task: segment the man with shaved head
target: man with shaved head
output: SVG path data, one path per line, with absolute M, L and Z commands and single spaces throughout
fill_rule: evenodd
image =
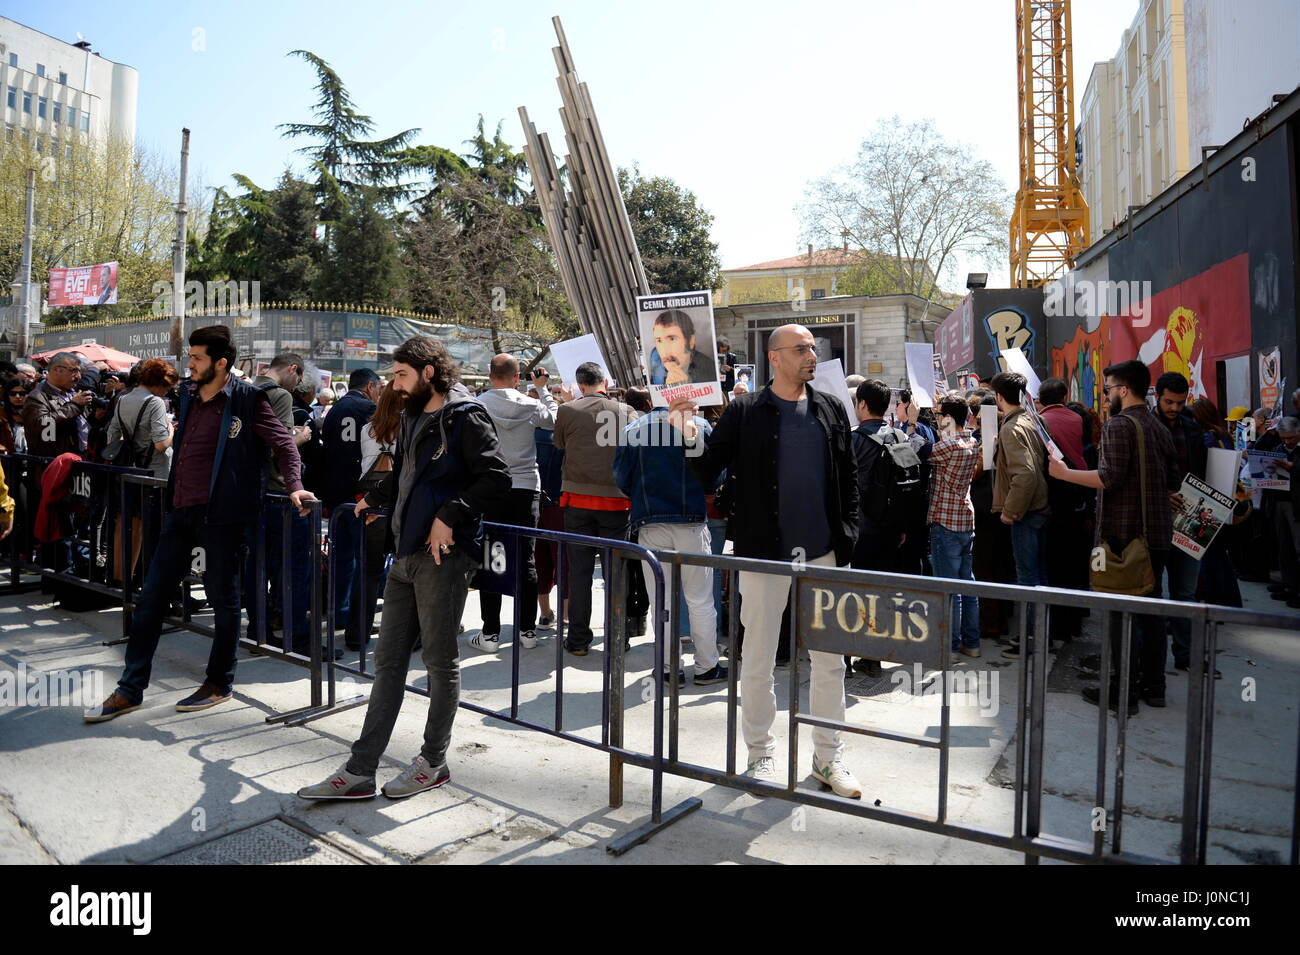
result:
M 512 487 L 507 498 L 484 515 L 487 521 L 518 526 L 537 527 L 539 519 L 539 493 L 541 486 L 536 454 L 535 428 L 554 430 L 557 404 L 548 388 L 549 376 L 545 368 L 534 368 L 532 378 L 536 399 L 519 392 L 520 364 L 512 355 L 501 353 L 492 359 L 489 369 L 490 389 L 479 397 L 496 427 L 500 452 L 510 470 Z M 524 648 L 536 647 L 537 579 L 533 538 L 523 539 L 520 554 L 523 563 L 520 588 L 515 597 L 518 606 L 518 644 Z M 471 645 L 484 652 L 496 653 L 500 646 L 500 616 L 501 598 L 499 594 L 480 591 L 482 625 L 480 633 L 470 639 Z
M 730 477 L 729 526 L 736 556 L 827 566 L 848 566 L 857 536 L 859 500 L 850 426 L 841 395 L 824 393 L 811 387 L 819 355 L 809 329 L 792 323 L 774 331 L 766 349 L 773 382 L 769 388 L 733 398 L 700 453 L 688 450 L 686 456 L 703 486 L 711 486 L 725 469 Z M 789 599 L 791 578 L 744 571 L 740 573 L 741 619 L 745 632 L 743 666 L 740 673 L 743 733 L 750 754 L 746 775 L 758 783 L 776 783 L 776 741 L 771 730 L 777 713 L 773 673 L 781 619 Z M 844 721 L 844 656 L 811 650 L 811 713 L 819 719 Z M 862 788 L 842 760 L 843 743 L 839 731 L 816 726 L 812 767 L 816 780 L 842 797 L 861 798 Z M 691 401 L 678 400 L 670 407 L 670 421 L 682 430 L 689 449 L 700 441 Z

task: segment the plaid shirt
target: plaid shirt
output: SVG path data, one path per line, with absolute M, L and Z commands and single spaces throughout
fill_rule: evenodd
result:
M 937 523 L 954 532 L 973 532 L 975 528 L 975 517 L 969 490 L 981 455 L 980 445 L 969 433 L 963 431 L 955 435 L 942 438 L 933 448 L 929 460 L 932 475 L 927 523 Z
M 1098 495 L 1097 520 L 1099 539 L 1126 543 L 1142 533 L 1141 493 L 1136 428 L 1141 426 L 1145 441 L 1147 520 L 1146 535 L 1148 547 L 1153 550 L 1169 550 L 1172 545 L 1172 518 L 1169 492 L 1180 489 L 1183 476 L 1177 465 L 1177 455 L 1170 432 L 1144 405 L 1129 407 L 1108 421 L 1102 432 L 1098 469 L 1104 488 Z

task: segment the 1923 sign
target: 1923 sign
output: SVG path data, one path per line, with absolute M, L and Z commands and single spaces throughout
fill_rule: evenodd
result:
M 867 657 L 889 662 L 918 663 L 940 667 L 945 663 L 945 652 L 950 652 L 949 595 L 930 591 L 894 590 L 878 592 L 837 581 L 801 577 L 798 581 L 798 635 L 803 645 L 812 650 Z

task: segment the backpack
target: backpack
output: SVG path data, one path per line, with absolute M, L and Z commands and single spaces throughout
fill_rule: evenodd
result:
M 854 431 L 855 455 L 861 460 L 862 451 L 871 454 L 871 449 L 861 442 L 873 442 L 878 446 L 868 474 L 859 474 L 860 504 L 863 516 L 868 524 L 880 527 L 888 525 L 903 526 L 924 512 L 926 501 L 921 460 L 903 432 L 885 425 L 874 435 Z
M 150 399 L 161 400 L 151 394 L 142 404 L 135 418 L 135 422 L 128 433 L 125 429 L 125 425 L 121 418 L 119 402 L 115 413 L 124 433 L 105 447 L 101 455 L 107 463 L 117 467 L 149 470 L 154 453 L 154 448 L 151 441 L 142 451 L 135 447 L 134 440 L 145 410 L 150 406 Z

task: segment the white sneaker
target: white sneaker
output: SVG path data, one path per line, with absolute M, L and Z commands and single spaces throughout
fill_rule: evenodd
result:
M 538 640 L 535 631 L 531 630 L 526 630 L 518 633 L 518 641 L 521 646 L 526 649 L 530 649 L 535 648 L 538 644 Z
M 861 785 L 841 760 L 835 759 L 825 766 L 820 766 L 815 757 L 812 766 L 813 775 L 823 786 L 831 789 L 838 795 L 849 798 L 860 799 L 862 795 Z
M 744 774 L 747 778 L 766 783 L 777 784 L 777 778 L 776 759 L 771 756 L 762 756 L 750 762 Z M 753 793 L 753 795 L 760 796 L 761 794 Z
M 481 632 L 470 639 L 470 645 L 476 649 L 486 653 L 497 653 L 500 648 L 500 639 L 499 634 L 485 634 Z

